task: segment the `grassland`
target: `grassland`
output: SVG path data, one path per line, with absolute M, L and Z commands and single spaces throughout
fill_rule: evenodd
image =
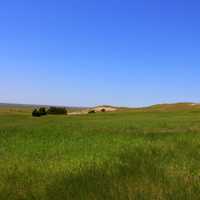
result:
M 32 118 L 29 111 L 10 110 L 2 109 L 0 113 L 0 200 L 119 200 L 131 200 L 137 199 L 147 200 L 166 199 L 179 200 L 189 199 L 193 200 L 200 199 L 200 109 L 195 109 L 162 111 L 156 110 L 146 110 L 124 111 L 112 113 L 102 113 L 79 116 L 49 116 L 38 118 Z

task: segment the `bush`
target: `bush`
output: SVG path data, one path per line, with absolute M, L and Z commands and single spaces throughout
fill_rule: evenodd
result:
M 92 114 L 97 112 L 95 110 L 91 110 L 87 112 L 89 113 L 87 114 Z
M 34 109 L 32 113 L 32 116 L 35 117 L 40 117 L 41 115 L 40 116 L 40 111 L 39 111 L 36 109 Z
M 63 114 L 63 115 L 67 114 L 67 111 L 65 107 L 50 107 L 47 112 L 49 114 Z
M 101 109 L 101 112 L 106 112 L 106 109 L 102 108 L 104 109 Z
M 47 112 L 45 107 L 40 107 L 42 108 L 39 108 L 40 115 L 47 115 Z
M 38 109 L 34 109 L 32 113 L 32 116 L 37 117 L 43 116 L 49 114 L 67 114 L 67 110 L 63 107 L 50 107 L 48 110 L 48 112 L 45 107 L 41 107 L 41 109 L 40 107 L 38 111 Z

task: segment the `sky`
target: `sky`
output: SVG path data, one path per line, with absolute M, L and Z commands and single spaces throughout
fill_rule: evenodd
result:
M 191 0 L 110 0 L 11 0 L 0 1 L 0 102 L 77 106 L 90 106 L 106 104 L 120 106 L 143 106 L 161 103 L 184 102 L 200 102 L 200 6 L 200 2 Z

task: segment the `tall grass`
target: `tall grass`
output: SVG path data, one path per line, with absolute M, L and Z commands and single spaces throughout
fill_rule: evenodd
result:
M 16 113 L 12 112 L 0 114 L 0 200 L 66 200 L 70 199 L 79 200 L 105 200 L 148 199 L 200 199 L 200 126 L 200 113 L 187 111 L 169 112 L 130 112 L 108 113 L 80 116 L 49 116 L 41 118 L 32 118 L 29 113 Z

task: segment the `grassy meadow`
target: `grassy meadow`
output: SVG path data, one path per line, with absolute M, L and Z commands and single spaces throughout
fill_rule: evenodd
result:
M 190 200 L 200 199 L 200 109 L 174 110 L 167 111 L 149 110 L 128 110 L 112 113 L 99 113 L 87 115 L 73 116 L 46 116 L 38 118 L 32 118 L 30 110 L 25 111 L 1 109 L 0 114 L 0 200 L 121 200 L 160 200 L 164 199 L 174 200 L 178 199 L 183 200 L 187 199 Z

